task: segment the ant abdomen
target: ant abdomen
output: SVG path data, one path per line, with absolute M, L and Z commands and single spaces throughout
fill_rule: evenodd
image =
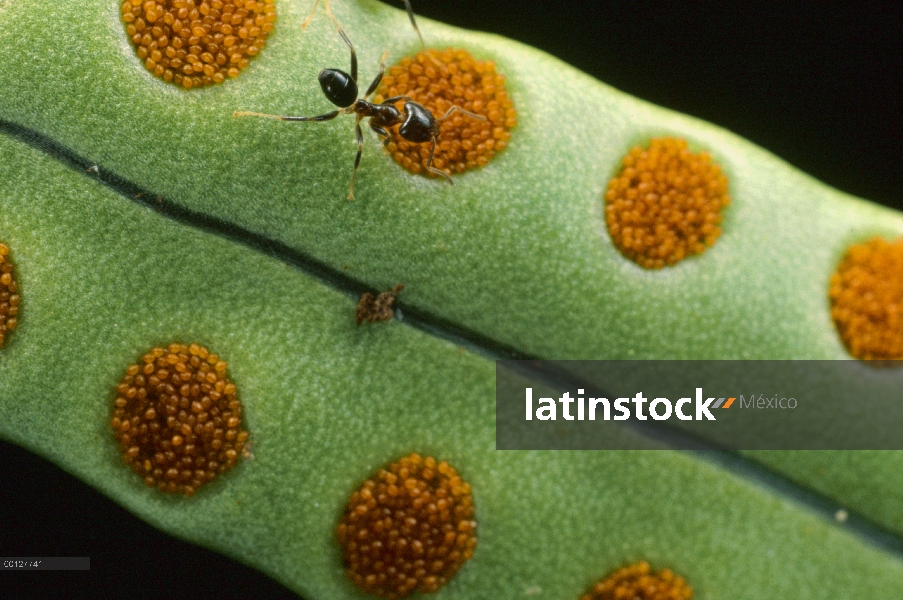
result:
M 327 99 L 335 105 L 342 108 L 346 108 L 352 105 L 358 99 L 358 88 L 356 82 L 349 74 L 337 69 L 323 69 L 319 74 L 318 79 L 323 92 Z

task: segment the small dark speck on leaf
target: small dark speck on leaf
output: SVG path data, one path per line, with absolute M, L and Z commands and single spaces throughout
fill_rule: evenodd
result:
M 356 316 L 356 320 L 358 325 L 365 321 L 371 322 L 386 321 L 391 320 L 394 315 L 393 305 L 396 297 L 400 291 L 404 289 L 404 284 L 399 284 L 393 287 L 391 291 L 383 292 L 376 296 L 369 292 L 364 293 L 361 297 L 357 307 Z

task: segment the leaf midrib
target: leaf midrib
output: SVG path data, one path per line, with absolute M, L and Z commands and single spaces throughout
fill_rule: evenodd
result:
M 243 228 L 231 222 L 203 213 L 190 210 L 160 195 L 141 187 L 34 130 L 0 118 L 0 133 L 30 146 L 86 177 L 106 186 L 125 199 L 150 209 L 165 217 L 184 225 L 221 237 L 283 262 L 329 287 L 354 299 L 367 292 L 377 293 L 382 291 L 284 243 Z M 829 521 L 833 521 L 839 503 L 817 490 L 813 490 L 738 453 L 723 450 L 703 441 L 688 438 L 681 445 L 699 448 L 691 451 L 697 458 L 728 470 L 733 474 L 767 489 L 775 495 L 799 505 Z M 402 297 L 395 302 L 403 317 L 401 322 L 491 360 L 509 359 L 527 361 L 536 360 L 540 358 L 405 302 Z M 869 545 L 903 559 L 903 536 L 863 515 L 851 512 L 842 527 Z M 553 381 L 526 363 L 522 368 L 538 378 L 558 387 L 568 384 L 572 377 L 564 373 L 557 374 Z M 667 435 L 655 440 L 670 447 Z M 679 438 L 688 436 L 678 431 L 668 433 Z

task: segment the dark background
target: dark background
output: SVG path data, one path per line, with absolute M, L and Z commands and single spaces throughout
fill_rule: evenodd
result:
M 764 147 L 799 168 L 840 190 L 903 209 L 903 3 L 766 2 L 677 2 L 517 0 L 497 3 L 474 0 L 412 0 L 416 13 L 464 27 L 498 33 L 540 48 L 613 86 L 641 98 L 718 124 Z
M 903 107 L 899 90 L 903 88 L 903 32 L 900 8 L 867 2 L 858 7 L 782 2 L 731 3 L 539 1 L 411 0 L 417 14 L 465 27 L 502 34 L 542 49 L 628 93 L 721 125 L 764 147 L 817 178 L 844 191 L 903 209 Z M 259 599 L 298 597 L 257 572 L 216 554 L 165 536 L 50 464 L 14 446 L 0 442 L 0 556 L 91 556 L 91 572 L 0 573 L 0 595 L 9 598 L 98 598 L 216 598 L 236 596 Z M 401 0 L 388 2 L 401 8 Z
M 651 102 L 710 121 L 755 142 L 826 183 L 847 192 L 903 209 L 903 3 L 763 2 L 693 2 L 518 0 L 503 3 L 472 0 L 411 0 L 416 13 L 464 27 L 498 33 L 545 50 L 610 85 Z M 400 6 L 402 0 L 387 0 Z

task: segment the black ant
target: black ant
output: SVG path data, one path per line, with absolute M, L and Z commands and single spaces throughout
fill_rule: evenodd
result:
M 451 177 L 444 172 L 431 166 L 440 132 L 439 124 L 448 118 L 456 111 L 485 122 L 486 117 L 469 112 L 458 106 L 453 106 L 438 120 L 427 108 L 404 95 L 391 97 L 378 104 L 371 103 L 366 99 L 376 91 L 385 71 L 384 61 L 386 53 L 381 60 L 379 72 L 362 98 L 358 97 L 357 77 L 358 73 L 357 57 L 352 44 L 342 29 L 338 26 L 338 32 L 350 49 L 351 59 L 351 75 L 338 69 L 323 69 L 317 78 L 328 101 L 341 108 L 325 114 L 310 117 L 273 115 L 246 111 L 236 111 L 233 116 L 255 116 L 286 121 L 325 121 L 333 119 L 341 114 L 356 114 L 357 153 L 351 180 L 348 199 L 353 199 L 354 176 L 361 160 L 364 142 L 360 121 L 368 117 L 370 128 L 383 138 L 383 145 L 390 141 L 389 127 L 400 124 L 398 132 L 405 140 L 415 143 L 433 142 L 426 168 L 429 172 L 444 177 L 453 185 Z M 405 100 L 403 111 L 399 110 L 394 103 Z
M 419 38 L 422 46 L 425 48 L 423 37 L 416 23 L 413 11 L 411 6 L 409 0 L 403 0 L 411 23 Z M 308 17 L 302 24 L 302 29 L 305 29 L 310 23 L 314 16 L 320 0 L 315 0 L 314 5 Z M 324 0 L 325 8 L 328 15 L 335 25 L 339 27 L 338 22 L 332 12 L 329 5 L 329 0 Z

